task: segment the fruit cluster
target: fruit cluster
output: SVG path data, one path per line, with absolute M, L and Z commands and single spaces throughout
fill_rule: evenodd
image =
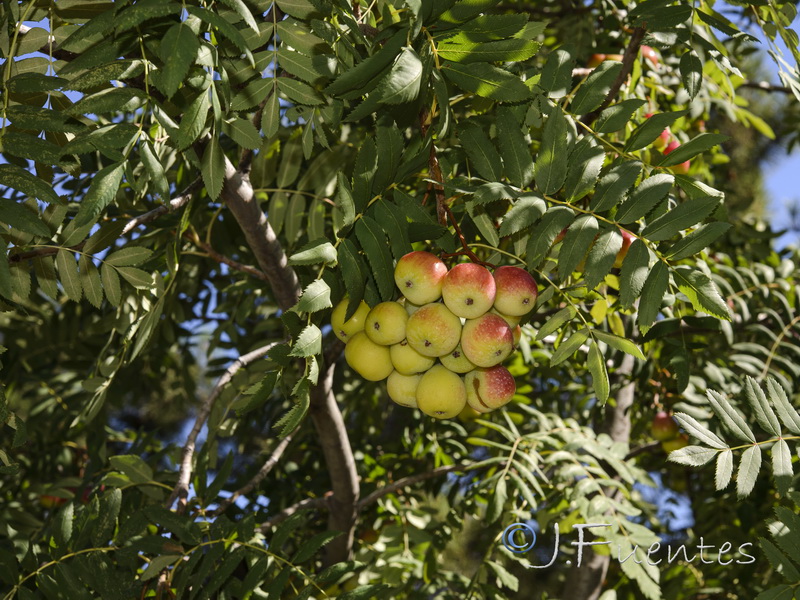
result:
M 522 268 L 503 266 L 491 271 L 475 263 L 460 263 L 450 269 L 435 255 L 422 251 L 415 251 L 403 256 L 396 265 L 394 279 L 403 296 L 397 301 L 383 302 L 370 309 L 363 301 L 350 319 L 345 321 L 348 299 L 343 300 L 332 312 L 332 326 L 337 337 L 346 343 L 345 357 L 349 365 L 365 379 L 372 381 L 387 379 L 387 391 L 392 400 L 401 405 L 420 409 L 425 414 L 440 419 L 456 417 L 467 405 L 479 413 L 487 413 L 509 402 L 517 389 L 513 377 L 501 364 L 512 352 L 519 340 L 521 318 L 533 308 L 539 289 L 532 276 Z
M 668 453 L 684 447 L 688 445 L 688 436 L 680 432 L 678 425 L 673 418 L 667 412 L 659 411 L 654 417 L 651 426 L 651 433 L 654 439 L 661 442 L 662 449 Z

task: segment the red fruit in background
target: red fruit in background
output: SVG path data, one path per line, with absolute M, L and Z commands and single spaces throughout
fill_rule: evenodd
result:
M 623 261 L 628 252 L 630 246 L 635 238 L 631 233 L 626 230 L 621 229 L 620 233 L 623 239 L 621 248 L 618 253 L 614 265 L 615 268 L 622 268 Z
M 660 63 L 659 54 L 651 47 L 643 44 L 640 48 L 640 52 L 643 57 L 649 61 L 650 61 L 653 66 L 658 66 Z
M 658 150 L 663 150 L 668 144 L 672 136 L 670 129 L 667 126 L 661 133 L 657 139 L 653 143 L 653 147 Z M 647 119 L 651 118 L 654 113 L 645 113 L 644 116 Z
M 667 453 L 670 453 L 674 451 L 685 447 L 689 445 L 689 439 L 686 434 L 682 434 L 677 437 L 673 439 L 664 441 L 661 442 L 662 449 Z
M 606 54 L 592 54 L 589 59 L 587 66 L 589 68 L 595 68 L 601 64 L 606 58 Z
M 553 242 L 553 244 L 557 244 L 563 240 L 568 230 L 568 227 L 564 227 L 555 238 Z
M 54 508 L 59 507 L 66 503 L 67 499 L 51 495 L 41 495 L 39 498 L 39 502 L 42 507 L 47 508 Z
M 681 174 L 688 174 L 690 167 L 690 161 L 688 160 L 684 162 L 670 167 L 668 169 L 674 173 Z M 678 148 L 681 144 L 676 140 L 667 145 L 663 152 L 664 156 L 669 154 Z
M 655 415 L 651 424 L 651 432 L 652 436 L 655 440 L 662 441 L 672 440 L 678 436 L 679 432 L 678 426 L 674 419 L 667 412 L 661 411 Z

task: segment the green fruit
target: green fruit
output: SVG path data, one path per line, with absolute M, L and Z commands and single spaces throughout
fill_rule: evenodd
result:
M 362 300 L 355 312 L 350 319 L 345 322 L 345 317 L 348 303 L 348 299 L 344 298 L 334 309 L 331 316 L 331 323 L 334 334 L 342 341 L 346 342 L 357 332 L 364 330 L 367 316 L 370 311 L 369 306 Z
M 395 370 L 389 376 L 387 380 L 387 390 L 388 394 L 393 401 L 402 406 L 413 408 L 417 408 L 416 393 L 417 389 L 422 376 L 417 374 L 411 375 L 404 375 Z
M 372 342 L 362 330 L 351 337 L 345 347 L 345 357 L 348 364 L 365 379 L 371 381 L 379 381 L 388 377 L 394 369 L 391 360 L 389 348 Z
M 418 408 L 426 415 L 440 419 L 445 419 L 457 416 L 463 409 L 466 404 L 466 390 L 463 380 L 456 374 L 440 365 L 436 365 L 422 375 L 417 388 L 416 397 Z

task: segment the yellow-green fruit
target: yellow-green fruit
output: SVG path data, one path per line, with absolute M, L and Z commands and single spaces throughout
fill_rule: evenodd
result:
M 459 420 L 465 423 L 471 422 L 481 416 L 481 413 L 477 411 L 468 404 L 467 404 L 462 411 L 458 415 Z
M 522 317 L 518 316 L 512 316 L 501 313 L 495 308 L 492 308 L 489 312 L 492 314 L 496 314 L 505 320 L 511 329 L 520 324 Z
M 357 332 L 364 330 L 367 316 L 370 311 L 369 306 L 362 300 L 360 304 L 350 319 L 345 322 L 346 313 L 348 302 L 348 298 L 344 298 L 334 309 L 331 316 L 331 323 L 334 333 L 341 341 L 346 342 Z
M 363 331 L 355 333 L 345 346 L 345 357 L 348 364 L 365 379 L 371 381 L 379 381 L 388 377 L 394 369 L 391 360 L 389 348 L 372 342 Z
M 461 321 L 442 303 L 431 303 L 424 306 L 409 317 L 406 328 L 406 337 L 409 345 L 419 353 L 429 357 L 440 357 L 453 351 L 458 344 L 461 334 Z
M 365 327 L 365 333 L 375 343 L 387 346 L 399 343 L 406 338 L 406 323 L 409 318 L 405 308 L 399 302 L 382 302 L 372 308 L 366 318 Z
M 390 352 L 392 363 L 396 371 L 404 375 L 410 375 L 424 372 L 434 365 L 436 359 L 427 357 L 414 350 L 405 340 L 390 347 Z
M 450 353 L 441 357 L 440 356 L 440 361 L 447 369 L 460 374 L 466 373 L 476 368 L 476 365 L 469 360 L 464 354 L 460 344 Z
M 456 374 L 441 365 L 436 365 L 422 375 L 416 391 L 416 396 L 418 408 L 427 415 L 440 419 L 452 418 L 459 414 L 466 404 L 466 390 L 463 380 Z
M 422 376 L 417 374 L 411 375 L 404 375 L 395 370 L 389 376 L 387 380 L 387 391 L 391 399 L 398 404 L 402 406 L 413 408 L 417 408 L 416 393 L 417 388 Z

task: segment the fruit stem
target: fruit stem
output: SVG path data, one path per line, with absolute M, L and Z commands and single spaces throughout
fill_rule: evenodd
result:
M 447 202 L 442 203 L 446 214 L 453 226 L 464 250 L 453 253 L 442 253 L 441 256 L 443 259 L 456 257 L 457 256 L 465 256 L 469 257 L 471 261 L 482 266 L 494 269 L 495 265 L 491 263 L 480 260 L 478 256 L 471 250 Z

